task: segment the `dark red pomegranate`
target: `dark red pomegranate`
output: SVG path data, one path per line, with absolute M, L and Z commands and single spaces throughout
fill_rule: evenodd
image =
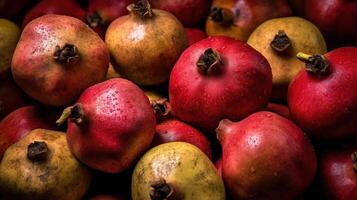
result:
M 0 82 L 0 121 L 7 115 L 18 108 L 19 108 L 27 104 L 27 97 L 23 92 L 15 83 L 11 76 L 10 78 L 1 79 Z
M 329 199 L 334 200 L 349 200 L 356 199 L 357 195 L 357 148 L 352 149 L 338 150 L 330 150 L 323 153 L 320 158 L 319 162 L 320 170 L 320 180 L 322 185 L 324 195 Z
M 215 166 L 217 170 L 221 177 L 222 175 L 222 158 L 220 158 L 216 160 L 215 165 Z
M 81 8 L 75 1 L 76 0 L 42 0 L 34 7 L 27 13 L 23 21 L 23 27 L 27 24 L 34 19 L 47 14 L 54 14 L 71 16 L 79 19 L 83 21 L 85 21 L 85 17 L 86 15 L 84 9 Z
M 91 167 L 98 170 L 109 173 L 118 173 L 128 168 L 151 143 L 155 132 L 155 115 L 148 99 L 140 88 L 133 83 L 125 79 L 118 78 L 114 78 L 90 87 L 84 91 L 75 104 L 64 111 L 58 123 L 64 122 L 66 118 L 69 118 L 67 125 L 67 139 L 70 147 L 75 156 L 81 161 Z
M 14 17 L 22 10 L 27 6 L 30 1 L 31 0 L 0 0 L 0 18 L 10 18 Z
M 199 29 L 189 28 L 185 28 L 185 32 L 188 40 L 188 44 L 189 46 L 205 38 L 207 38 L 207 37 L 206 33 L 202 31 Z
M 289 108 L 287 105 L 275 103 L 268 103 L 267 107 L 266 108 L 267 111 L 270 111 L 278 114 L 288 119 L 291 119 Z
M 210 3 L 209 0 L 150 0 L 150 4 L 155 8 L 164 10 L 168 11 L 177 17 L 180 21 L 185 27 L 198 27 L 206 18 L 208 14 L 209 10 Z
M 216 131 L 219 139 L 222 145 L 222 175 L 228 189 L 234 199 L 277 200 L 288 200 L 297 199 L 308 187 L 314 179 L 317 165 L 315 153 L 313 147 L 300 128 L 289 120 L 277 114 L 265 111 L 261 111 L 253 114 L 239 122 L 234 123 L 226 119 L 221 121 Z
M 310 21 L 316 25 L 326 36 L 330 36 L 334 40 L 343 40 L 357 44 L 357 1 L 352 0 L 309 0 L 305 2 L 305 17 Z
M 89 0 L 88 3 L 88 13 L 86 17 L 86 20 L 89 25 L 90 26 L 103 38 L 105 37 L 105 33 L 108 26 L 112 21 L 121 16 L 127 15 L 128 13 L 127 6 L 132 3 L 133 3 L 133 0 Z
M 169 93 L 171 106 L 175 116 L 204 130 L 213 132 L 221 119 L 226 118 L 233 120 L 239 120 L 265 107 L 270 96 L 272 85 L 272 78 L 271 69 L 266 59 L 258 52 L 245 43 L 227 37 L 219 36 L 207 38 L 196 43 L 185 50 L 175 65 L 171 73 L 169 85 Z
M 164 143 L 173 142 L 186 142 L 194 145 L 204 152 L 211 160 L 212 154 L 209 140 L 205 137 L 203 133 L 191 126 L 185 123 L 174 119 L 170 119 L 172 120 L 167 120 L 161 123 L 156 126 L 156 133 L 153 141 L 152 146 L 156 146 Z
M 357 131 L 357 75 L 357 48 L 350 47 L 336 49 L 324 55 L 314 55 L 298 54 L 298 57 L 306 63 L 306 70 L 301 71 L 290 84 L 288 92 L 288 102 L 292 118 L 297 122 L 304 131 L 312 137 L 319 139 L 343 139 L 347 137 L 356 135 Z
M 14 111 L 1 121 L 0 126 L 0 161 L 3 155 L 3 154 L 9 146 L 15 143 L 25 136 L 29 132 L 33 130 L 38 128 L 47 129 L 51 129 L 52 127 L 46 120 L 46 116 L 40 108 L 36 106 L 26 106 L 18 109 Z
M 62 15 L 54 15 L 50 14 L 38 18 L 29 23 L 24 29 L 21 36 L 14 53 L 11 67 L 13 76 L 17 84 L 29 95 L 42 103 L 55 106 L 63 106 L 73 103 L 81 93 L 86 88 L 105 79 L 109 63 L 109 53 L 105 44 L 96 33 L 83 22 L 75 18 Z

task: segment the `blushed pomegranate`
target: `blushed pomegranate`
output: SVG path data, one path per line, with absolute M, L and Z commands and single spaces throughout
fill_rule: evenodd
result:
M 207 38 L 207 37 L 206 33 L 202 31 L 199 29 L 189 28 L 185 28 L 185 32 L 188 40 L 188 44 L 189 46 L 205 38 Z
M 64 15 L 71 16 L 79 19 L 83 21 L 85 21 L 85 17 L 86 15 L 84 9 L 83 9 L 73 0 L 60 0 L 62 1 L 54 0 L 42 0 L 34 7 L 27 13 L 23 21 L 23 27 L 27 24 L 34 19 L 47 14 L 51 14 Z
M 203 133 L 191 126 L 185 123 L 174 119 L 170 119 L 172 120 L 167 120 L 157 125 L 156 126 L 156 132 L 153 141 L 152 146 L 156 146 L 164 143 L 173 142 L 186 142 L 194 145 L 207 155 L 211 160 L 212 154 L 209 140 L 205 137 Z
M 233 120 L 239 120 L 254 112 L 263 109 L 266 105 L 270 96 L 272 85 L 272 78 L 271 69 L 267 61 L 262 55 L 245 43 L 227 37 L 219 36 L 207 38 L 196 43 L 186 49 L 177 62 L 174 67 L 170 77 L 169 88 L 170 102 L 174 115 L 180 119 L 207 131 L 212 131 L 217 127 L 220 120 L 226 118 Z
M 226 119 L 221 121 L 217 130 L 217 136 L 222 145 L 222 175 L 228 189 L 234 199 L 263 199 L 265 200 L 274 199 L 286 200 L 297 199 L 311 183 L 314 178 L 316 170 L 316 158 L 314 150 L 308 139 L 303 133 L 300 128 L 290 121 L 274 113 L 265 111 L 261 111 L 253 114 L 239 122 L 234 123 Z
M 314 55 L 298 54 L 298 57 L 306 63 L 306 70 L 301 71 L 290 84 L 288 92 L 288 103 L 292 117 L 303 130 L 312 137 L 319 139 L 343 139 L 347 137 L 355 136 L 357 132 L 357 75 L 357 48 L 353 47 L 347 47 L 343 48 L 339 48 L 329 52 L 324 55 Z
M 52 127 L 46 120 L 46 116 L 40 108 L 36 106 L 26 106 L 18 109 L 14 111 L 1 121 L 0 126 L 0 160 L 8 147 L 13 144 L 17 142 L 22 138 L 28 133 L 33 130 L 38 128 L 47 129 L 51 129 Z
M 17 84 L 30 96 L 42 103 L 55 106 L 62 106 L 67 105 L 75 101 L 84 89 L 94 84 L 104 80 L 106 75 L 109 64 L 109 53 L 105 44 L 96 33 L 92 30 L 83 22 L 75 18 L 62 15 L 46 15 L 36 19 L 31 22 L 24 28 L 19 42 L 15 50 L 12 60 L 12 74 Z
M 63 123 L 68 117 L 67 130 L 67 139 L 70 147 L 75 156 L 81 161 L 92 168 L 109 173 L 118 173 L 128 168 L 151 143 L 155 132 L 155 116 L 148 99 L 140 88 L 128 80 L 119 78 L 114 78 L 90 87 L 84 91 L 75 104 L 65 110 L 58 123 Z

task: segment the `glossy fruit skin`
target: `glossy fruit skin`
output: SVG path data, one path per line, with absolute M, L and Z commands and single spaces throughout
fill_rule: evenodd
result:
M 263 56 L 248 45 L 237 40 L 222 36 L 215 36 L 200 41 L 194 44 L 185 50 L 175 65 L 170 77 L 169 88 L 170 101 L 174 115 L 180 119 L 209 132 L 213 132 L 218 125 L 219 121 L 224 118 L 228 118 L 232 120 L 239 120 L 254 112 L 263 109 L 266 105 L 270 96 L 272 84 L 272 76 L 270 67 L 267 61 Z M 220 54 L 223 64 L 218 66 L 216 71 L 211 74 L 204 75 L 200 73 L 196 64 L 200 57 L 209 47 Z
M 152 9 L 152 17 L 146 16 L 143 19 L 138 13 L 132 12 L 128 15 L 120 17 L 113 21 L 108 28 L 106 34 L 105 41 L 114 60 L 113 64 L 117 66 L 119 74 L 137 84 L 146 86 L 153 85 L 158 85 L 163 83 L 167 80 L 174 65 L 180 55 L 187 46 L 187 39 L 182 24 L 171 14 L 165 11 Z M 124 58 L 122 55 L 126 55 Z
M 11 60 L 18 41 L 20 37 L 21 32 L 17 25 L 10 21 L 5 19 L 0 18 L 0 39 L 1 37 L 0 44 L 0 79 L 7 77 L 11 74 L 10 72 L 11 64 Z
M 199 29 L 189 28 L 185 28 L 185 32 L 188 40 L 188 44 L 189 46 L 203 39 L 207 38 L 207 37 L 206 33 L 202 31 Z
M 78 159 L 92 168 L 108 173 L 118 173 L 128 168 L 138 157 L 142 152 L 148 148 L 152 141 L 155 131 L 155 116 L 148 99 L 140 88 L 127 79 L 115 78 L 92 86 L 85 90 L 77 101 L 76 105 L 80 104 L 83 110 L 84 116 L 84 123 L 79 124 L 69 120 L 67 124 L 67 140 L 72 151 Z
M 74 0 L 60 0 L 62 1 L 54 0 L 42 0 L 34 7 L 27 13 L 23 21 L 23 27 L 31 21 L 41 16 L 48 14 L 66 15 L 69 16 L 74 17 L 83 21 L 85 21 L 85 10 L 80 7 Z
M 314 138 L 327 140 L 342 139 L 355 135 L 357 132 L 357 82 L 357 56 L 357 48 L 353 47 L 346 47 L 344 48 L 339 48 L 329 52 L 324 55 L 330 65 L 330 71 L 325 75 L 317 76 L 309 73 L 305 70 L 301 71 L 290 84 L 288 92 L 288 102 L 292 118 L 308 135 Z
M 248 37 L 254 30 L 258 26 L 265 21 L 269 19 L 288 16 L 292 15 L 291 9 L 289 7 L 286 0 L 273 0 L 269 1 L 253 0 L 214 0 L 211 6 L 211 10 L 215 7 L 221 8 L 225 9 L 232 14 L 233 18 L 233 22 L 225 24 L 220 23 L 216 22 L 210 17 L 207 18 L 206 25 L 206 31 L 207 35 L 211 36 L 216 35 L 223 35 L 227 36 L 243 41 L 247 41 Z
M 35 106 L 26 106 L 18 109 L 14 111 L 7 116 L 1 121 L 0 126 L 0 160 L 8 147 L 17 142 L 22 138 L 28 133 L 33 130 L 38 128 L 49 129 L 54 128 L 45 120 L 45 116 L 43 112 L 39 107 Z
M 275 103 L 268 103 L 268 104 L 266 108 L 267 111 L 273 112 L 282 116 L 288 119 L 291 119 L 289 108 L 287 105 Z
M 149 0 L 153 8 L 162 9 L 160 10 L 165 10 L 171 13 L 186 27 L 198 27 L 206 18 L 208 14 L 209 10 L 209 4 L 210 4 L 209 0 L 155 0 Z
M 253 114 L 239 122 L 232 122 L 228 120 L 222 120 L 217 130 L 217 136 L 221 142 L 223 150 L 222 159 L 222 175 L 227 187 L 234 198 L 235 199 L 277 199 L 286 200 L 295 199 L 300 196 L 313 180 L 316 172 L 317 162 L 313 147 L 300 128 L 290 121 L 274 113 L 265 111 L 261 111 Z
M 29 0 L 0 0 L 0 18 L 4 17 L 5 18 L 10 18 L 14 17 L 31 1 Z
M 167 120 L 162 122 L 156 126 L 156 131 L 152 145 L 152 146 L 156 146 L 164 143 L 173 142 L 186 142 L 196 146 L 203 152 L 211 159 L 212 158 L 212 154 L 209 140 L 204 136 L 204 134 L 195 128 L 185 123 L 174 119 L 170 119 L 172 120 Z
M 40 17 L 29 23 L 24 29 L 14 54 L 12 61 L 12 74 L 17 84 L 30 96 L 42 103 L 55 106 L 62 106 L 67 105 L 75 101 L 84 89 L 94 84 L 104 80 L 106 75 L 109 64 L 109 53 L 105 44 L 96 33 L 80 20 L 72 17 L 61 15 L 51 15 L 53 14 Z M 55 59 L 55 52 L 57 52 L 57 47 L 62 48 L 67 44 L 71 44 L 76 46 L 76 51 L 78 58 L 68 62 L 61 63 Z
M 319 159 L 319 170 L 320 174 L 319 178 L 323 191 L 323 192 L 327 199 L 332 200 L 349 200 L 354 199 L 357 195 L 357 171 L 353 169 L 352 164 L 351 154 L 357 150 L 356 148 L 352 149 L 338 150 L 328 150 L 322 153 Z
M 133 0 L 90 0 L 88 1 L 87 16 L 87 22 L 104 40 L 106 30 L 108 26 L 111 22 L 117 18 L 128 14 L 127 6 L 132 3 L 133 3 Z M 88 17 L 89 17 L 95 13 L 98 14 L 101 19 L 100 23 L 98 24 L 94 24 L 88 23 Z
M 305 17 L 313 23 L 326 35 L 336 40 L 343 40 L 347 41 L 352 44 L 357 44 L 357 35 L 355 34 L 357 31 L 357 1 L 341 0 L 310 0 L 305 2 Z
M 12 78 L 13 77 L 11 77 L 0 80 L 0 121 L 10 113 L 18 108 L 19 108 L 27 104 L 28 104 L 26 94 L 17 86 Z

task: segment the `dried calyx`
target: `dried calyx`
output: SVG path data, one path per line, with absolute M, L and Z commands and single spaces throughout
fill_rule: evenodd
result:
M 306 66 L 306 70 L 312 74 L 319 75 L 324 75 L 328 72 L 329 68 L 329 63 L 326 58 L 322 55 L 311 55 L 305 54 L 300 52 L 300 53 L 297 54 L 297 58 L 303 61 L 304 62 Z
M 224 25 L 229 25 L 233 24 L 234 20 L 234 15 L 230 10 L 218 7 L 214 7 L 211 9 L 210 16 L 209 14 L 210 19 L 216 22 L 217 23 Z
M 41 162 L 46 160 L 48 156 L 49 151 L 48 147 L 46 143 L 41 141 L 34 141 L 34 142 L 28 145 L 27 158 L 33 162 Z
M 81 104 L 77 104 L 73 106 L 71 106 L 65 109 L 60 117 L 56 122 L 57 125 L 59 126 L 63 124 L 68 119 L 72 122 L 77 123 L 75 124 L 80 124 L 84 122 L 84 112 L 82 107 Z
M 212 72 L 216 70 L 216 68 L 217 68 L 223 64 L 219 54 L 211 48 L 208 48 L 200 57 L 197 63 L 197 66 L 200 73 L 204 75 L 210 74 Z
M 275 51 L 282 52 L 289 48 L 291 45 L 290 39 L 289 38 L 286 33 L 282 30 L 279 30 L 277 34 L 275 36 L 273 40 L 271 41 L 270 45 Z
M 164 98 L 160 98 L 160 99 L 153 100 L 150 102 L 155 113 L 159 113 L 160 115 L 164 116 L 168 115 L 171 111 L 171 107 L 169 102 L 168 99 Z
M 131 4 L 126 8 L 130 11 L 128 12 L 132 12 L 138 14 L 141 18 L 152 17 L 153 13 L 152 12 L 151 6 L 148 0 L 136 0 L 134 4 Z
M 150 198 L 153 200 L 168 200 L 173 194 L 173 189 L 164 179 L 160 179 L 156 181 L 155 181 L 151 184 L 150 191 Z
M 58 45 L 55 47 L 54 60 L 60 63 L 76 63 L 74 62 L 78 61 L 79 57 L 76 46 L 75 45 L 66 43 L 63 47 L 61 47 Z
M 99 25 L 104 23 L 103 20 L 97 11 L 93 12 L 93 13 L 86 16 L 86 21 L 88 25 L 92 27 L 95 27 L 99 26 Z

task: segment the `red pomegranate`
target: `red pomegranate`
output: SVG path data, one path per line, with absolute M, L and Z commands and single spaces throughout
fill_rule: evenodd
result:
M 267 111 L 270 111 L 278 114 L 288 119 L 291 119 L 289 108 L 287 105 L 275 103 L 268 103 L 267 107 L 266 108 Z
M 14 17 L 21 11 L 29 4 L 30 0 L 1 0 L 0 3 L 0 18 L 10 18 Z
M 140 88 L 133 83 L 125 79 L 118 78 L 114 78 L 90 87 L 84 91 L 73 107 L 66 108 L 58 122 L 59 123 L 64 122 L 66 118 L 69 118 L 67 125 L 67 139 L 70 147 L 75 156 L 81 161 L 91 167 L 98 170 L 109 173 L 118 173 L 128 168 L 143 151 L 150 146 L 155 132 L 155 115 L 148 99 Z
M 234 199 L 277 200 L 288 200 L 295 199 L 301 195 L 306 188 L 310 185 L 314 178 L 316 170 L 316 158 L 314 150 L 308 139 L 303 133 L 299 127 L 287 119 L 277 114 L 265 111 L 261 111 L 253 114 L 239 122 L 234 123 L 226 119 L 221 121 L 217 130 L 217 136 L 222 145 L 222 175 L 228 189 Z
M 198 27 L 206 18 L 208 14 L 209 10 L 210 3 L 209 0 L 150 0 L 150 4 L 155 8 L 164 10 L 168 11 L 177 17 L 180 21 L 185 27 Z
M 254 112 L 263 109 L 266 105 L 270 96 L 272 85 L 272 76 L 271 69 L 266 59 L 258 52 L 245 43 L 223 36 L 215 36 L 200 41 L 194 44 L 184 51 L 172 70 L 169 83 L 169 93 L 171 106 L 175 116 L 204 130 L 213 132 L 221 119 L 226 118 L 233 120 L 239 120 Z
M 87 24 L 90 26 L 103 38 L 105 37 L 105 33 L 108 26 L 111 22 L 117 18 L 128 14 L 127 6 L 133 2 L 133 0 L 89 0 L 88 3 L 88 13 L 86 17 Z
M 185 123 L 174 119 L 170 119 L 172 120 L 167 120 L 161 123 L 156 126 L 156 133 L 153 141 L 152 146 L 156 146 L 164 143 L 173 142 L 186 142 L 195 145 L 211 159 L 212 155 L 210 144 L 209 140 L 205 137 L 203 133 L 191 126 Z
M 189 28 L 185 28 L 185 32 L 188 40 L 188 44 L 189 46 L 205 38 L 207 38 L 207 37 L 206 33 L 202 31 L 199 29 Z
M 83 21 L 85 21 L 85 11 L 73 0 L 60 0 L 62 1 L 54 0 L 45 0 L 41 1 L 27 13 L 23 21 L 23 27 L 27 24 L 34 19 L 47 14 L 54 14 L 71 16 L 79 19 Z
M 40 17 L 29 23 L 24 29 L 21 36 L 14 53 L 11 67 L 13 76 L 17 84 L 29 95 L 42 103 L 55 106 L 62 106 L 70 104 L 78 98 L 82 91 L 88 87 L 105 79 L 109 63 L 109 52 L 105 44 L 96 33 L 80 20 L 68 16 L 51 14 Z
M 324 195 L 329 199 L 334 200 L 349 200 L 356 199 L 357 195 L 357 148 L 352 149 L 338 150 L 330 150 L 323 153 L 320 158 L 319 162 L 320 170 L 320 180 L 322 185 Z
M 33 130 L 38 128 L 47 129 L 51 129 L 52 127 L 46 120 L 46 116 L 40 108 L 36 106 L 26 106 L 18 109 L 14 111 L 1 121 L 0 126 L 0 160 L 8 147 L 18 141 L 22 138 L 29 132 Z
M 288 102 L 292 118 L 297 122 L 304 131 L 312 137 L 319 139 L 343 139 L 350 136 L 356 135 L 357 131 L 357 75 L 357 48 L 353 47 L 345 47 L 336 49 L 324 55 L 314 55 L 298 54 L 298 57 L 306 63 L 306 70 L 301 71 L 290 84 L 288 91 Z
M 27 104 L 27 97 L 21 89 L 17 86 L 11 76 L 10 78 L 1 79 L 0 82 L 0 121 L 6 116 L 13 111 Z

